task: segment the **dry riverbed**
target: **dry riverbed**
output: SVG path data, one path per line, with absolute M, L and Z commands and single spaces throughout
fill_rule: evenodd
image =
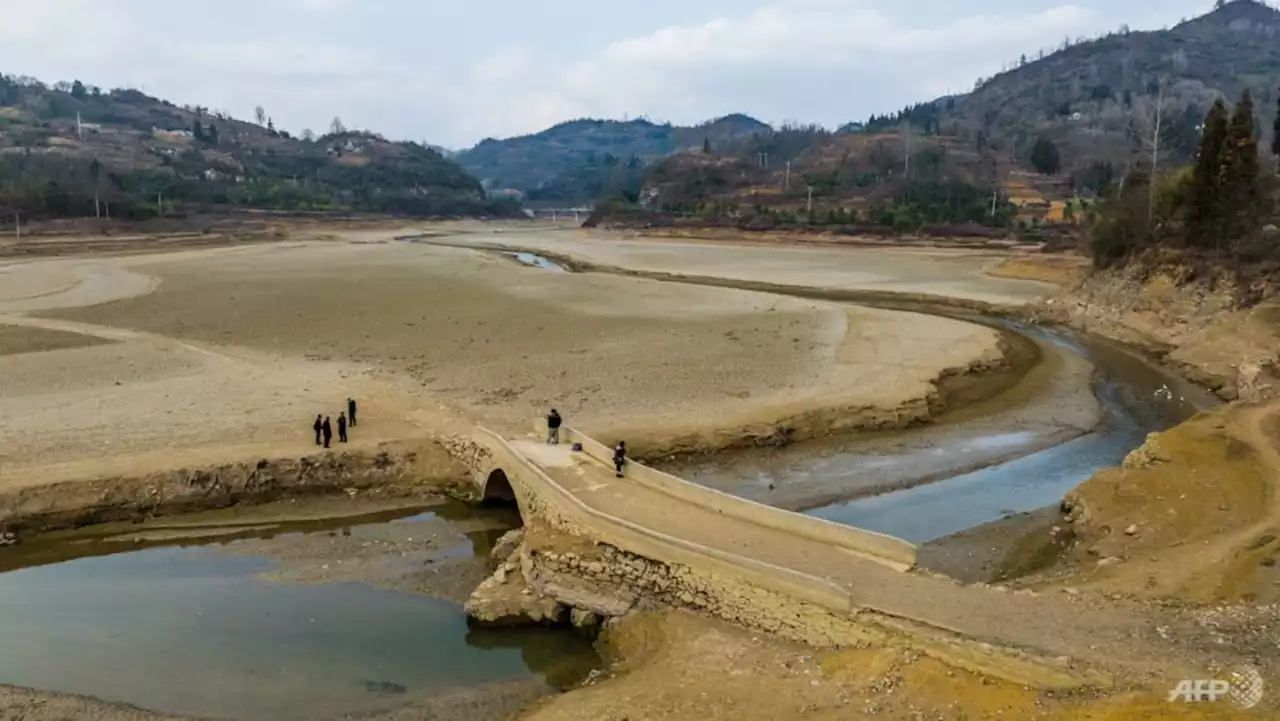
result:
M 869 443 L 948 443 L 989 417 L 981 399 L 996 387 L 1007 392 L 1001 406 L 1056 439 L 1088 429 L 1099 413 L 1087 392 L 1088 364 L 1062 360 L 1016 368 L 998 331 L 945 318 L 605 273 L 554 274 L 488 252 L 396 240 L 408 230 L 308 233 L 280 243 L 134 257 L 58 259 L 0 265 L 0 494 L 8 500 L 47 483 L 156 478 L 153 474 L 263 458 L 300 458 L 315 453 L 308 424 L 317 413 L 336 415 L 348 395 L 361 399 L 361 421 L 349 450 L 371 456 L 387 443 L 409 439 L 434 447 L 431 439 L 485 425 L 521 437 L 548 407 L 557 406 L 572 423 L 607 438 L 625 435 L 644 454 L 715 449 L 772 437 L 781 424 L 802 437 L 847 427 L 902 428 L 951 410 L 951 420 L 921 437 L 882 435 Z M 1064 699 L 980 677 L 893 647 L 821 653 L 675 611 L 626 619 L 604 635 L 611 668 L 573 693 L 546 698 L 524 712 L 532 720 L 858 718 L 1226 719 L 1249 718 L 1227 709 L 1168 705 L 1156 685 Z M 270 560 L 256 580 L 286 588 L 357 585 L 458 603 L 488 572 L 485 548 L 507 524 L 493 519 L 422 517 L 370 526 L 314 525 L 319 519 L 378 513 L 384 520 L 419 509 L 422 495 L 377 496 L 362 489 L 337 496 L 50 536 L 48 543 L 93 545 L 90 555 L 174 544 L 213 544 L 224 558 Z M 1012 308 L 1044 296 L 1047 284 L 988 277 L 1001 258 L 985 251 L 748 247 L 509 229 L 499 235 L 469 225 L 449 242 L 497 241 L 642 272 L 716 276 L 740 283 L 779 283 L 831 291 L 910 293 Z M 373 679 L 370 693 L 389 693 L 384 703 L 356 714 L 363 719 L 498 719 L 547 693 L 546 684 L 499 682 L 440 693 L 395 693 L 395 684 Z M 969 581 L 1039 566 L 1042 547 L 1012 561 L 998 551 L 1031 523 L 1039 535 L 1058 522 L 1048 516 L 997 523 L 922 550 L 922 565 Z M 0 716 L 40 721 L 91 716 L 112 721 L 175 719 L 80 697 L 0 687 Z M 950 396 L 936 382 L 941 374 L 997 381 L 966 396 Z M 85 485 L 82 496 L 63 485 L 57 496 L 93 505 L 102 487 Z M 405 461 L 406 475 L 445 479 L 457 469 L 417 468 Z M 18 547 L 38 557 L 45 538 Z

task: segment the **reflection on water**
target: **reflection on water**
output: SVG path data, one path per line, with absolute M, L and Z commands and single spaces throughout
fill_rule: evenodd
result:
M 1098 370 L 1094 388 L 1104 412 L 1103 424 L 1094 432 L 1071 442 L 1004 464 L 933 484 L 871 498 L 833 505 L 811 511 L 811 515 L 897 536 L 913 542 L 925 542 L 998 519 L 1011 512 L 1030 511 L 1057 503 L 1064 494 L 1103 468 L 1117 465 L 1152 432 L 1169 428 L 1215 402 L 1207 393 L 1158 370 L 1135 355 L 1116 346 L 1061 329 L 1049 329 L 1005 321 L 1016 330 L 1045 339 L 1089 359 Z
M 215 549 L 164 547 L 62 562 L 0 574 L 0 683 L 93 696 L 169 713 L 240 719 L 320 719 L 384 708 L 399 695 L 441 692 L 499 681 L 530 679 L 556 687 L 570 686 L 599 664 L 589 640 L 572 632 L 546 630 L 488 631 L 469 628 L 461 608 L 455 603 L 348 583 L 310 586 L 260 582 L 254 575 L 272 567 L 265 559 L 229 555 Z M 494 532 L 471 534 L 470 553 L 487 553 Z

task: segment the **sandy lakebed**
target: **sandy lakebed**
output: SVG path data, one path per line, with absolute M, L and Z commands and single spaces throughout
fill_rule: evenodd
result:
M 325 497 L 24 537 L 22 562 L 2 559 L 54 621 L 67 588 L 94 590 L 92 578 L 59 579 L 60 568 L 110 575 L 115 584 L 157 583 L 156 568 L 173 571 L 175 605 L 191 604 L 192 579 L 243 590 L 209 595 L 209 609 L 252 620 L 237 604 L 258 596 L 289 619 L 260 626 L 262 638 L 312 639 L 298 602 L 317 609 L 322 647 L 310 655 L 320 686 L 278 671 L 296 660 L 278 657 L 251 676 L 235 642 L 213 649 L 181 628 L 219 636 L 216 621 L 170 618 L 170 645 L 205 686 L 185 695 L 140 676 L 111 689 L 112 675 L 80 669 L 67 681 L 0 685 L 0 716 L 39 720 L 92 717 L 122 721 L 219 716 L 239 718 L 498 719 L 520 711 L 535 719 L 703 718 L 720 713 L 746 718 L 913 718 L 926 711 L 944 719 L 959 695 L 979 717 L 1035 711 L 1045 718 L 1069 718 L 1085 704 L 1118 720 L 1155 707 L 1143 695 L 1065 700 L 1003 685 L 894 648 L 819 653 L 675 611 L 630 619 L 603 632 L 598 659 L 568 642 L 479 637 L 458 626 L 461 598 L 488 570 L 485 546 L 507 522 L 440 511 L 438 490 L 460 472 L 423 448 L 478 424 L 521 437 L 550 406 L 599 437 L 625 437 L 646 455 L 690 454 L 871 429 L 870 443 L 900 444 L 898 431 L 923 425 L 943 441 L 958 428 L 1026 426 L 1045 444 L 1086 432 L 1098 420 L 1087 363 L 1014 345 L 1001 329 L 906 309 L 860 306 L 820 296 L 825 292 L 954 299 L 960 306 L 1011 308 L 1042 298 L 1053 286 L 986 275 L 1003 258 L 995 252 L 727 245 L 468 223 L 428 229 L 310 231 L 273 242 L 141 254 L 53 257 L 0 264 L 0 527 L 34 508 L 93 506 L 131 483 L 179 469 L 315 456 L 309 423 L 318 413 L 336 417 L 348 396 L 360 400 L 360 422 L 344 452 L 420 457 L 402 470 L 418 482 L 383 495 L 375 483 Z M 489 243 L 524 248 L 629 272 L 554 273 L 490 251 Z M 68 623 L 65 647 L 120 662 L 148 647 L 117 648 Z M 453 671 L 432 670 L 410 649 L 434 644 L 463 655 Z M 753 283 L 813 288 L 816 297 L 781 296 Z M 717 277 L 729 288 L 669 281 L 671 275 Z M 403 682 L 416 674 L 449 676 L 449 688 Z M 344 631 L 344 608 L 358 617 L 359 639 Z M 361 662 L 390 665 L 388 674 L 358 672 Z M 45 661 L 23 670 L 58 677 Z M 461 672 L 496 665 L 511 674 Z M 350 664 L 327 655 L 355 648 Z M 238 687 L 243 699 L 217 700 Z

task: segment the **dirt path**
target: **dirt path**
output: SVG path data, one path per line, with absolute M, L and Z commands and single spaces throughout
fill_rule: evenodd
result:
M 990 643 L 1021 648 L 1051 657 L 1066 656 L 1104 667 L 1163 673 L 1191 669 L 1206 661 L 1196 650 L 1163 641 L 1155 619 L 1142 612 L 1112 605 L 1105 607 L 1067 594 L 1037 595 L 1028 592 L 1014 593 L 984 586 L 963 586 L 944 578 L 918 573 L 900 573 L 880 564 L 825 545 L 683 503 L 657 491 L 613 476 L 612 469 L 562 447 L 546 447 L 534 441 L 517 441 L 517 448 L 588 505 L 663 534 L 830 580 L 850 590 L 855 605 Z

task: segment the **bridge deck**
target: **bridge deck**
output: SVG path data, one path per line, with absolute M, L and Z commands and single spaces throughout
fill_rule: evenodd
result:
M 1094 609 L 1063 596 L 1030 596 L 979 586 L 963 586 L 944 578 L 895 570 L 851 552 L 686 503 L 654 489 L 615 476 L 613 469 L 582 453 L 573 453 L 567 445 L 550 446 L 534 441 L 514 441 L 515 449 L 588 506 L 663 534 L 829 580 L 848 590 L 855 605 L 891 616 L 909 619 L 976 639 L 1094 661 L 1129 662 L 1147 666 L 1157 665 L 1136 641 L 1154 635 L 1154 624 L 1142 615 L 1114 609 Z

